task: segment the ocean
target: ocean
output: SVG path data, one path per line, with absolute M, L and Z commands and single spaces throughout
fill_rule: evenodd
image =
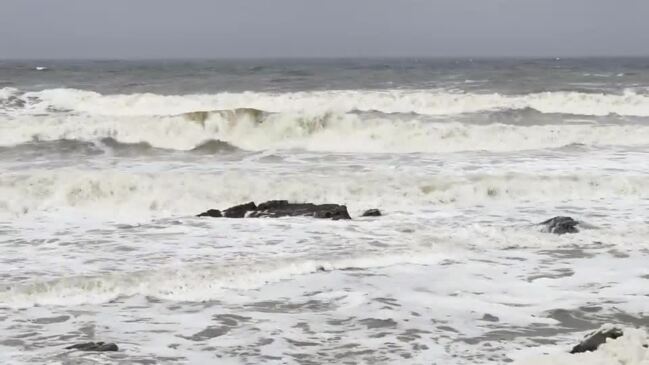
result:
M 646 364 L 649 293 L 649 58 L 609 59 L 428 59 L 149 61 L 0 61 L 0 363 L 7 364 L 568 364 Z M 204 210 L 275 199 L 346 205 L 353 220 L 334 221 L 304 217 L 241 219 L 195 217 Z M 625 335 L 594 352 L 572 355 L 567 352 L 589 332 L 607 323 L 624 328 Z M 539 223 L 555 216 L 569 216 L 580 221 L 578 234 L 549 234 Z M 116 342 L 120 351 L 103 353 L 66 350 L 67 345 L 90 341 Z M 382 210 L 381 217 L 360 217 L 371 207 Z

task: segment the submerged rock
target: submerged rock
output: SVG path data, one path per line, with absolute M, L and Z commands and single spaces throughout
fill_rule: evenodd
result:
M 381 216 L 382 214 L 380 210 L 378 209 L 368 209 L 370 210 L 366 210 L 362 215 L 362 217 L 372 217 Z
M 208 140 L 198 145 L 190 151 L 203 154 L 214 154 L 235 152 L 240 151 L 240 149 L 226 142 L 220 140 L 216 140 L 212 139 L 213 140 Z
M 571 354 L 587 352 L 591 352 L 597 350 L 600 345 L 606 343 L 607 339 L 616 339 L 624 335 L 621 329 L 614 327 L 610 327 L 608 328 L 602 328 L 588 335 L 577 345 L 570 351 Z
M 340 220 L 343 219 L 351 219 L 346 206 L 335 204 L 290 203 L 286 200 L 272 200 L 257 205 L 253 202 L 235 206 L 222 211 L 214 209 L 211 209 L 198 215 L 200 217 L 216 217 L 239 218 L 249 217 L 250 218 L 274 218 L 292 216 L 305 216 L 324 219 Z
M 112 351 L 117 351 L 119 350 L 118 346 L 114 343 L 94 342 L 89 342 L 85 343 L 81 343 L 65 347 L 65 349 L 74 349 L 82 351 L 99 351 L 103 352 Z
M 540 223 L 540 225 L 545 225 L 548 233 L 552 233 L 560 235 L 567 233 L 577 233 L 580 231 L 575 227 L 580 223 L 570 217 L 558 216 Z

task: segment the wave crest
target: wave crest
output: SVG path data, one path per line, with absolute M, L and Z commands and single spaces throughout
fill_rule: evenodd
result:
M 42 141 L 67 140 L 94 141 L 108 138 L 125 145 L 140 144 L 140 151 L 146 151 L 147 146 L 164 149 L 205 151 L 207 146 L 200 146 L 208 140 L 217 140 L 237 148 L 250 151 L 294 149 L 329 152 L 408 153 L 445 153 L 467 151 L 489 151 L 500 152 L 555 148 L 576 144 L 634 146 L 647 144 L 649 140 L 649 126 L 640 124 L 601 124 L 597 123 L 520 125 L 496 123 L 480 124 L 453 122 L 434 122 L 411 118 L 383 118 L 356 114 L 322 113 L 268 113 L 257 110 L 203 112 L 199 114 L 168 116 L 92 116 L 80 115 L 50 116 L 22 116 L 0 121 L 0 146 L 13 146 L 37 140 Z M 212 151 L 217 152 L 233 150 L 224 145 Z
M 245 109 L 278 112 L 328 111 L 342 113 L 354 111 L 378 111 L 384 113 L 412 113 L 422 115 L 454 115 L 487 111 L 530 108 L 545 113 L 602 116 L 613 114 L 629 116 L 649 116 L 649 96 L 628 90 L 621 94 L 592 93 L 572 91 L 546 92 L 518 95 L 510 95 L 495 93 L 469 93 L 440 90 L 352 90 L 275 93 L 261 93 L 251 92 L 183 95 L 129 94 L 104 95 L 90 91 L 71 89 L 48 89 L 43 91 L 19 93 L 14 89 L 0 89 L 0 100 L 5 100 L 10 95 L 24 101 L 30 100 L 29 107 L 32 111 L 68 110 L 96 115 L 177 115 L 190 112 L 191 118 L 201 119 L 206 115 L 200 110 L 228 110 Z
M 252 108 L 237 108 L 230 110 L 197 111 L 182 113 L 181 116 L 190 121 L 199 123 L 204 125 L 207 120 L 215 116 L 233 122 L 240 119 L 248 119 L 254 122 L 261 122 L 267 113 L 261 110 Z

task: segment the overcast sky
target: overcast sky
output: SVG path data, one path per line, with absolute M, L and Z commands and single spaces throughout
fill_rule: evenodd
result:
M 430 57 L 525 56 L 580 56 L 649 55 L 649 0 L 228 0 L 0 0 L 0 58 L 212 58 L 245 57 L 327 57 L 420 56 Z

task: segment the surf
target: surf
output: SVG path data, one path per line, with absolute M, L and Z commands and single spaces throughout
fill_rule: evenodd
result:
M 554 113 L 578 115 L 601 116 L 614 114 L 628 116 L 649 116 L 649 95 L 632 89 L 627 89 L 620 93 L 588 92 L 567 90 L 524 94 L 482 93 L 440 89 L 339 90 L 287 92 L 224 92 L 209 94 L 166 95 L 150 93 L 116 94 L 102 94 L 94 91 L 74 89 L 47 89 L 39 91 L 23 91 L 13 88 L 2 88 L 0 92 L 0 100 L 7 100 L 10 96 L 27 102 L 31 110 L 44 111 L 48 109 L 58 109 L 102 115 L 174 115 L 198 111 L 223 110 L 250 108 L 272 112 L 321 111 L 341 112 L 360 111 L 378 111 L 384 113 L 413 113 L 421 115 L 454 115 L 488 111 L 531 108 L 542 113 Z

